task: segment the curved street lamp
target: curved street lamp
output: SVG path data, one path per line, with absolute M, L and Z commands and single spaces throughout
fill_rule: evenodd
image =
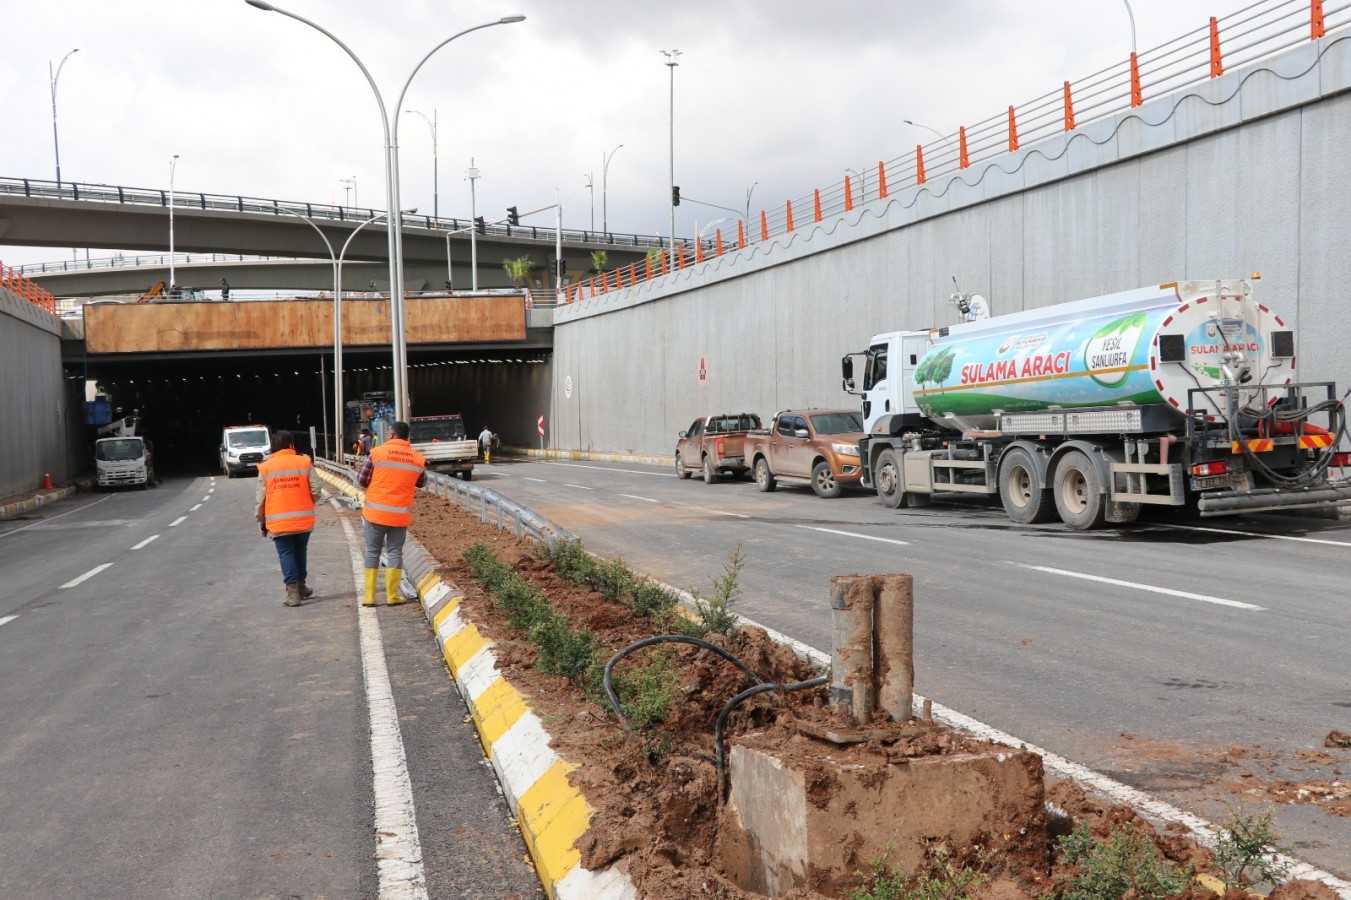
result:
M 175 268 L 174 223 L 175 192 L 174 187 L 174 179 L 176 164 L 179 154 L 174 154 L 171 159 L 170 164 L 169 197 L 169 287 L 171 299 L 177 299 L 174 295 L 176 291 Z
M 49 73 L 51 93 L 54 145 L 55 157 L 56 181 L 59 190 L 61 184 L 61 174 L 59 156 L 59 140 L 57 130 L 57 87 L 61 71 L 70 56 L 79 51 L 79 48 L 75 48 L 66 54 L 53 72 L 52 65 L 49 59 Z
M 433 218 L 439 221 L 439 186 L 438 163 L 438 130 L 436 118 L 437 112 L 434 107 L 432 118 L 428 118 L 425 114 L 417 110 L 405 110 L 406 113 L 418 115 L 427 123 L 431 131 L 433 155 L 434 208 Z
M 407 422 L 409 410 L 403 268 L 402 224 L 401 217 L 399 222 L 391 224 L 389 231 L 390 298 L 395 415 L 399 419 Z M 381 92 L 365 65 L 345 43 L 329 31 L 311 20 L 262 0 L 244 0 L 250 5 L 265 11 L 276 12 L 306 24 L 323 34 L 344 50 L 364 75 L 376 98 L 384 132 L 387 203 L 388 210 L 400 210 L 400 192 L 397 137 L 399 119 L 390 120 Z M 471 32 L 503 24 L 518 23 L 526 18 L 522 15 L 511 15 L 463 30 L 438 43 L 415 65 L 401 88 L 394 109 L 402 108 L 405 95 L 412 80 L 431 56 L 447 44 Z
M 620 144 L 607 154 L 603 155 L 602 182 L 602 232 L 608 235 L 607 177 L 608 175 L 608 167 L 615 153 L 625 145 Z

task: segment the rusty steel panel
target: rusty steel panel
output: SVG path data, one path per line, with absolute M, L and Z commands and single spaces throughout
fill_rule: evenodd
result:
M 163 302 L 131 305 L 101 304 L 85 306 L 86 350 L 91 353 L 132 353 L 238 349 L 331 346 L 333 339 L 333 302 L 316 300 L 202 302 Z M 404 302 L 408 344 L 504 341 L 522 341 L 526 336 L 524 298 L 515 295 L 442 298 L 409 298 Z M 343 341 L 350 346 L 390 344 L 391 334 L 389 303 L 383 299 L 344 299 L 343 304 Z

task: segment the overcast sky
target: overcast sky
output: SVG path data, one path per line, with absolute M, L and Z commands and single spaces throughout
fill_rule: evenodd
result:
M 513 204 L 523 212 L 564 199 L 564 227 L 587 228 L 607 223 L 617 233 L 668 234 L 671 72 L 661 50 L 681 50 L 674 78 L 674 176 L 685 197 L 742 210 L 753 185 L 752 215 L 839 182 L 846 168 L 871 168 L 939 138 L 905 118 L 948 134 L 1127 59 L 1132 35 L 1125 0 L 869 0 L 742 2 L 615 0 L 397 0 L 283 0 L 278 5 L 321 25 L 343 40 L 369 68 L 398 127 L 403 205 L 433 211 L 433 143 L 428 123 L 393 106 L 414 65 L 441 40 L 466 28 L 519 12 L 527 21 L 476 31 L 439 50 L 418 72 L 401 107 L 437 116 L 440 215 L 470 217 L 470 189 L 464 175 L 472 157 L 479 170 L 477 212 L 492 220 Z M 171 156 L 177 153 L 176 190 L 385 207 L 383 137 L 375 96 L 358 68 L 336 43 L 301 22 L 233 0 L 45 0 L 8 6 L 0 36 L 0 89 L 5 117 L 0 176 L 55 180 L 50 69 L 75 47 L 59 76 L 56 96 L 62 181 L 167 189 Z M 1243 8 L 1249 0 L 1129 0 L 1141 53 Z M 684 237 L 728 212 L 685 202 L 677 210 L 676 232 Z M 12 264 L 69 258 L 70 250 L 0 247 L 0 260 Z M 552 227 L 552 210 L 525 221 Z M 602 159 L 621 144 L 605 179 Z

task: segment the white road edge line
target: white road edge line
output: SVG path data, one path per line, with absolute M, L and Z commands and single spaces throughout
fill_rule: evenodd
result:
M 0 627 L 18 618 L 18 615 L 10 615 L 8 616 L 0 617 Z
M 160 535 L 156 534 L 151 536 L 135 545 L 130 548 L 133 550 L 140 550 L 158 538 Z
M 59 586 L 64 589 L 75 587 L 94 576 L 112 566 L 114 563 L 104 563 L 92 569 L 72 580 Z
M 635 495 L 620 493 L 618 496 L 649 503 L 659 503 L 660 501 L 656 499 L 643 497 Z
M 798 525 L 797 527 L 815 531 L 860 539 L 889 543 L 902 546 L 909 546 L 910 542 L 901 540 L 861 534 L 834 529 L 814 526 Z
M 199 503 L 191 507 L 189 511 L 195 511 L 201 508 L 202 503 Z
M 1054 568 L 1014 562 L 1008 564 L 1021 568 L 1091 581 L 1182 598 L 1253 611 L 1265 611 L 1265 607 L 1239 601 L 1137 583 Z
M 1235 535 L 1246 537 L 1292 541 L 1346 547 L 1351 547 L 1351 542 L 1295 536 L 1281 535 L 1199 526 L 1176 525 L 1163 523 L 1160 527 L 1173 529 Z
M 180 524 L 186 520 L 188 516 L 184 515 L 186 516 L 181 516 L 172 522 L 170 523 L 168 527 L 174 527 Z
M 586 490 L 593 490 L 592 487 L 571 483 L 563 483 L 563 485 L 569 487 L 577 489 Z
M 688 509 L 711 514 L 744 519 L 750 518 L 749 515 L 701 507 L 695 505 L 672 501 L 670 504 L 678 508 Z
M 107 495 L 89 503 L 72 510 L 52 516 L 43 518 L 41 522 L 36 522 L 5 532 L 0 533 L 0 538 L 40 525 L 52 520 L 84 510 L 110 499 L 112 495 Z
M 424 866 L 406 757 L 384 654 L 380 627 L 375 608 L 358 606 L 359 637 L 370 722 L 374 793 L 376 849 L 380 898 L 427 898 Z M 344 516 L 341 521 L 348 543 L 355 589 L 358 595 L 364 592 L 364 553 L 358 553 L 358 539 L 350 522 Z
M 616 468 L 577 464 L 573 463 L 553 462 L 552 465 L 556 465 L 609 472 L 617 472 L 656 477 L 676 477 L 675 472 L 660 472 L 620 469 Z
M 536 478 L 527 476 L 523 476 L 523 480 L 540 483 L 547 483 L 547 480 L 545 479 Z

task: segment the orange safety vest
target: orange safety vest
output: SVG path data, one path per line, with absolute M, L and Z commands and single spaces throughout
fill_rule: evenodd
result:
M 369 485 L 366 489 L 362 515 L 374 524 L 405 528 L 411 524 L 416 483 L 425 470 L 425 458 L 411 447 L 409 441 L 391 438 L 381 445 L 372 448 L 369 458 L 373 469 Z
M 312 462 L 310 457 L 296 454 L 292 448 L 276 451 L 269 459 L 258 465 L 258 475 L 265 483 L 264 517 L 267 530 L 274 535 L 312 532 L 315 524 L 315 511 L 309 483 Z

